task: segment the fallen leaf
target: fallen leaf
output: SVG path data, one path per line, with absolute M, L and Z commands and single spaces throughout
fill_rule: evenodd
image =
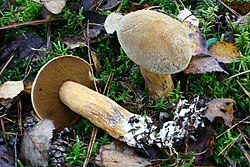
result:
M 185 21 L 190 23 L 196 27 L 200 26 L 199 25 L 199 21 L 187 8 L 183 8 L 185 9 L 181 10 L 177 16 L 177 19 L 183 22 Z
M 108 10 L 112 9 L 117 6 L 120 2 L 119 0 L 101 0 L 103 1 L 95 0 L 83 0 L 81 3 L 84 11 L 88 11 L 92 10 L 93 11 L 97 10 L 97 9 L 101 11 Z
M 233 118 L 234 118 L 233 113 L 234 113 L 233 106 L 234 100 L 229 98 L 217 98 L 207 103 L 207 109 L 205 113 L 205 117 L 208 119 L 212 122 L 213 122 L 214 118 L 217 117 L 222 117 L 224 120 L 225 125 L 229 126 L 229 128 L 232 124 Z
M 116 166 L 125 167 L 144 167 L 151 164 L 147 159 L 140 157 L 135 153 L 134 149 L 131 148 L 126 145 L 119 142 L 112 142 L 112 143 L 108 145 L 102 146 L 101 147 L 99 151 L 100 153 L 96 156 L 95 161 L 96 164 L 101 167 L 112 167 Z
M 35 126 L 28 131 L 25 131 L 23 137 L 21 145 L 20 153 L 20 157 L 27 165 L 35 167 L 40 166 L 48 166 L 48 151 L 50 147 L 50 141 L 53 136 L 54 125 L 52 121 L 47 119 L 46 119 L 39 121 Z
M 43 5 L 52 13 L 54 14 L 58 14 L 61 13 L 66 4 L 66 0 L 42 0 Z
M 106 16 L 101 15 L 93 11 L 86 11 L 88 12 L 84 12 L 83 14 L 85 18 L 84 17 L 84 22 L 89 24 L 89 34 L 87 34 L 92 36 L 90 37 L 96 36 L 100 34 L 100 32 L 105 30 L 103 24 L 104 26 L 104 24 L 106 17 Z M 91 31 L 93 32 L 90 32 Z
M 192 51 L 192 54 L 193 56 L 202 54 L 206 55 L 210 54 L 209 53 L 206 47 L 206 42 L 200 31 L 198 27 L 195 26 L 188 22 L 182 22 L 186 27 L 187 28 L 188 36 L 189 37 Z
M 91 50 L 91 55 L 95 69 L 98 73 L 99 72 L 101 71 L 101 66 L 100 59 L 99 55 L 95 52 Z
M 63 43 L 67 45 L 67 47 L 70 47 L 68 48 L 72 49 L 79 48 L 77 47 L 88 45 L 85 43 L 87 43 L 85 39 L 84 38 L 84 37 L 77 35 L 65 34 L 63 38 Z
M 188 66 L 184 71 L 185 74 L 199 74 L 211 72 L 222 72 L 228 74 L 225 70 L 222 69 L 214 57 L 208 56 L 193 56 Z
M 209 51 L 212 55 L 214 57 L 220 62 L 227 63 L 232 63 L 233 61 L 234 60 L 239 58 L 240 54 L 239 54 L 237 46 L 233 45 L 235 44 L 224 42 L 218 42 L 214 44 L 209 48 Z
M 38 52 L 34 55 L 34 50 L 31 49 L 33 48 L 38 49 L 42 46 L 43 40 L 38 34 L 39 33 L 32 31 L 34 32 L 28 31 L 30 32 L 25 32 L 16 34 L 12 33 L 9 33 L 10 39 L 3 39 L 3 42 L 0 59 L 0 65 L 1 67 L 3 62 L 4 63 L 13 52 L 15 55 L 15 60 L 19 59 L 20 58 L 34 58 L 31 60 L 33 60 L 38 57 L 43 57 L 45 54 L 46 53 Z
M 208 158 L 212 155 L 214 147 L 213 142 L 214 144 L 214 131 L 213 129 L 208 127 L 204 127 L 199 133 L 196 141 L 195 141 L 188 143 L 187 144 L 187 149 L 186 147 L 187 152 L 193 152 L 196 154 L 195 159 L 196 162 L 204 164 L 208 163 Z
M 238 11 L 243 12 L 249 12 L 250 10 L 250 5 L 249 1 L 244 1 L 246 2 L 242 1 L 244 2 L 239 2 L 239 0 L 233 0 L 230 2 L 227 1 L 229 0 L 221 0 L 228 5 L 230 7 Z
M 0 101 L 10 100 L 17 96 L 18 94 L 24 90 L 24 86 L 23 81 L 8 81 L 6 82 L 0 86 Z

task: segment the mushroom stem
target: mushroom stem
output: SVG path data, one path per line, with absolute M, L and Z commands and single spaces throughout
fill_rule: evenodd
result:
M 73 111 L 86 118 L 92 122 L 96 126 L 104 130 L 113 137 L 121 141 L 125 141 L 123 137 L 127 132 L 124 126 L 129 121 L 130 117 L 136 115 L 131 113 L 123 108 L 115 102 L 107 97 L 92 90 L 82 85 L 72 81 L 67 81 L 62 84 L 59 90 L 59 97 L 61 101 Z
M 149 95 L 156 100 L 160 99 L 162 97 L 167 97 L 168 93 L 174 90 L 174 84 L 172 78 L 170 74 L 160 74 L 154 73 L 142 67 L 140 67 L 141 73 L 143 76 L 145 81 L 145 85 L 148 89 L 149 91 Z

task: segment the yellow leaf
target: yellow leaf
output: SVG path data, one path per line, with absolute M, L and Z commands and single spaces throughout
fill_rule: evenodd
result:
M 240 54 L 239 55 L 238 49 L 234 44 L 225 42 L 217 42 L 209 48 L 209 52 L 220 62 L 227 63 L 232 63 L 233 60 L 239 58 Z

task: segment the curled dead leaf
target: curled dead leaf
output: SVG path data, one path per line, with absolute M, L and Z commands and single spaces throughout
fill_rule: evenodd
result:
M 225 70 L 222 69 L 214 57 L 206 56 L 193 56 L 188 66 L 184 71 L 185 74 L 199 74 L 213 72 L 222 72 L 228 74 Z
M 143 158 L 138 156 L 132 148 L 122 143 L 118 142 L 112 142 L 112 143 L 108 145 L 102 146 L 101 147 L 99 151 L 100 152 L 96 157 L 95 162 L 98 166 L 103 167 L 112 167 L 116 166 L 125 167 L 144 167 L 151 164 L 147 159 Z
M 220 62 L 227 63 L 232 63 L 234 59 L 235 59 L 239 58 L 240 54 L 239 54 L 237 46 L 233 45 L 235 44 L 224 42 L 218 42 L 214 44 L 209 48 L 209 51 L 213 56 L 214 57 Z
M 230 127 L 232 125 L 233 117 L 234 119 L 233 112 L 234 114 L 233 103 L 236 102 L 232 99 L 228 98 L 217 98 L 219 99 L 215 99 L 207 103 L 207 109 L 205 113 L 205 117 L 211 121 L 212 122 L 213 122 L 215 117 L 220 117 L 224 119 L 225 126 L 226 125 Z
M 99 72 L 101 71 L 101 66 L 100 59 L 99 55 L 95 52 L 91 50 L 91 55 L 95 69 L 98 73 Z
M 188 22 L 182 22 L 185 26 L 187 28 L 188 36 L 189 37 L 192 51 L 192 54 L 193 56 L 203 54 L 208 55 L 209 53 L 206 47 L 206 42 L 200 31 L 198 27 L 195 26 Z

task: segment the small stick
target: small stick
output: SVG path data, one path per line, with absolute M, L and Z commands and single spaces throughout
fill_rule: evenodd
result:
M 0 27 L 0 31 L 1 30 L 12 28 L 15 28 L 21 26 L 33 25 L 37 25 L 46 23 L 51 22 L 65 20 L 62 18 L 50 18 L 46 19 L 38 20 L 27 22 L 19 23 L 11 25 L 4 26 Z
M 235 15 L 238 17 L 242 16 L 237 12 L 231 8 L 223 2 L 220 0 L 218 1 L 224 6 Z
M 236 138 L 223 149 L 218 155 L 219 156 L 226 150 L 231 148 L 234 144 L 239 138 L 241 135 L 239 134 Z
M 250 116 L 247 117 L 235 124 L 225 131 L 215 138 L 218 139 L 219 138 L 227 132 L 234 128 L 234 127 L 248 119 L 249 119 Z
M 231 79 L 238 76 L 243 74 L 248 73 L 250 72 L 250 70 L 245 70 L 247 71 L 244 71 L 240 73 L 233 75 L 230 77 L 224 80 L 225 81 L 229 79 Z
M 0 75 L 2 75 L 3 72 L 12 60 L 13 59 L 15 55 L 13 51 L 11 55 L 5 64 L 3 66 L 0 71 Z
M 5 117 L 1 118 L 0 119 L 1 127 L 4 140 L 6 145 L 8 145 L 8 142 L 7 141 L 5 129 L 3 119 Z
M 112 79 L 113 81 L 114 72 L 111 72 L 109 76 L 108 80 L 105 86 L 104 90 L 102 94 L 105 95 L 107 95 L 109 92 L 111 84 Z
M 247 89 L 246 91 L 246 89 L 237 79 L 237 82 L 243 90 L 248 97 L 250 98 L 250 93 L 249 93 Z
M 246 158 L 250 166 L 250 158 L 246 150 L 242 145 L 241 143 L 237 141 L 237 144 L 240 149 Z
M 224 156 L 232 167 L 236 167 L 236 166 L 232 160 L 230 159 L 228 155 L 224 155 Z
M 18 126 L 21 136 L 23 134 L 22 123 L 22 105 L 20 97 L 17 102 L 17 106 L 18 116 Z
M 96 138 L 96 137 L 98 130 L 98 126 L 97 128 L 94 124 L 93 126 L 93 130 L 92 131 L 91 138 L 88 149 L 87 154 L 87 156 L 83 164 L 83 167 L 87 167 L 91 154 L 91 153 L 93 149 Z M 94 79 L 92 80 L 94 80 L 94 84 L 96 92 L 98 92 L 98 90 L 96 82 L 94 77 L 94 73 L 92 65 L 91 52 L 89 45 L 90 46 L 89 38 L 88 33 L 89 35 L 89 19 L 87 22 L 87 32 L 86 39 L 88 52 L 89 62 L 91 64 L 90 67 L 91 73 Z
M 239 131 L 245 142 L 248 146 L 249 150 L 250 149 L 250 145 L 245 137 L 245 136 L 239 128 L 236 129 Z

